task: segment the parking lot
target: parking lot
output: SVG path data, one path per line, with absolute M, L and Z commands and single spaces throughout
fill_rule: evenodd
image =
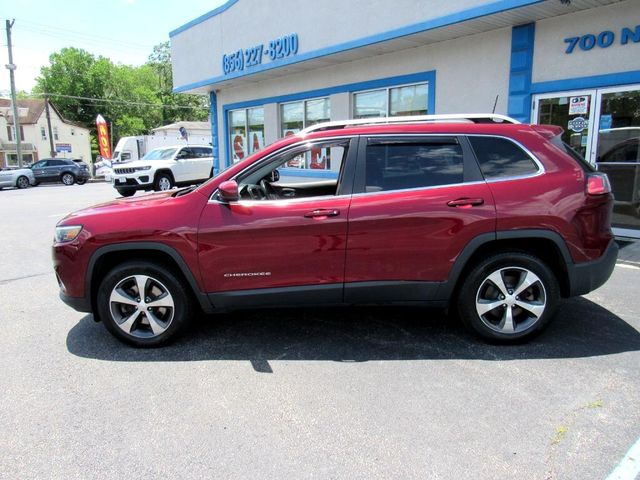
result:
M 70 211 L 117 197 L 109 184 L 95 183 L 82 186 L 43 185 L 36 188 L 0 191 L 0 362 L 0 478 L 274 478 L 605 479 L 640 435 L 640 302 L 640 266 L 637 245 L 626 245 L 610 282 L 590 295 L 564 301 L 550 327 L 532 343 L 507 347 L 482 344 L 439 311 L 414 308 L 381 308 L 258 310 L 202 318 L 186 336 L 167 348 L 137 351 L 118 342 L 91 316 L 73 311 L 59 300 L 49 252 L 55 223 Z

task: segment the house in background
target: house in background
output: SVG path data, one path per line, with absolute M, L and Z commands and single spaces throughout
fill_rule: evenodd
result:
M 45 109 L 45 99 L 28 99 L 18 100 L 19 132 L 15 132 L 11 101 L 7 99 L 0 99 L 0 168 L 18 166 L 16 147 L 16 134 L 20 134 L 23 164 L 29 164 L 43 158 L 52 158 L 51 147 Z M 88 163 L 91 162 L 90 130 L 64 118 L 50 101 L 49 112 L 53 141 L 56 157 L 81 159 Z

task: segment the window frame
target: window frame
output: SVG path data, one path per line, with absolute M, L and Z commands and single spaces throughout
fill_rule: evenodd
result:
M 330 96 L 320 96 L 318 97 L 312 97 L 299 100 L 296 100 L 278 103 L 278 113 L 279 135 L 278 139 L 284 138 L 283 133 L 284 130 L 283 125 L 283 120 L 282 107 L 285 105 L 289 105 L 298 103 L 302 103 L 303 107 L 303 124 L 302 129 L 304 129 L 311 125 L 315 125 L 316 123 L 310 125 L 307 119 L 307 103 L 320 100 L 326 100 L 329 105 L 329 122 L 331 119 L 331 103 Z
M 266 129 L 266 125 L 264 121 L 264 105 L 257 105 L 257 106 L 232 109 L 228 109 L 226 112 L 226 118 L 227 128 L 225 134 L 228 147 L 230 166 L 244 160 L 260 150 L 252 152 L 249 151 L 249 110 L 263 109 L 263 122 L 262 126 L 263 130 L 263 149 L 266 145 L 266 140 L 265 135 Z M 244 121 L 246 148 L 247 149 L 246 156 L 236 162 L 233 161 L 233 145 L 231 141 L 231 131 L 233 127 L 231 117 L 234 112 L 244 112 Z
M 465 135 L 455 134 L 412 134 L 375 134 L 362 136 L 359 147 L 353 191 L 353 195 L 378 195 L 393 194 L 398 192 L 439 189 L 485 182 L 470 145 Z M 381 144 L 417 143 L 440 142 L 447 139 L 455 139 L 462 149 L 463 161 L 463 179 L 461 183 L 430 186 L 423 186 L 403 189 L 387 190 L 372 192 L 366 192 L 366 160 L 367 148 L 371 139 L 376 143 Z
M 426 97 L 427 103 L 425 107 L 426 113 L 423 115 L 428 115 L 430 107 L 429 102 L 429 92 L 431 87 L 431 83 L 428 79 L 424 81 L 405 84 L 394 85 L 383 87 L 355 91 L 351 92 L 351 98 L 350 113 L 352 119 L 357 119 L 376 118 L 374 117 L 356 117 L 356 95 L 366 93 L 385 91 L 386 93 L 386 110 L 384 118 L 390 118 L 391 102 L 391 90 L 406 87 L 425 85 L 427 86 L 427 92 Z

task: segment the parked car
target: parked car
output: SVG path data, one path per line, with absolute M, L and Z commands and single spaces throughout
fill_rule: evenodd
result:
M 36 184 L 47 182 L 61 182 L 66 185 L 72 185 L 76 183 L 80 185 L 84 184 L 90 177 L 90 173 L 88 165 L 80 160 L 67 159 L 61 158 L 42 159 L 33 164 L 31 168 L 35 176 Z
M 120 195 L 127 197 L 134 195 L 137 190 L 147 190 L 165 191 L 177 186 L 190 185 L 207 180 L 213 173 L 212 146 L 193 145 L 184 147 L 179 146 L 159 148 L 149 151 L 142 159 L 121 164 L 113 164 L 113 173 L 112 177 L 113 185 Z
M 28 168 L 24 168 L 12 169 L 8 168 L 0 170 L 0 189 L 7 187 L 15 187 L 22 189 L 36 185 L 36 181 L 33 172 Z
M 197 310 L 212 313 L 252 307 L 375 304 L 433 305 L 456 310 L 469 329 L 489 341 L 510 342 L 532 338 L 552 319 L 560 298 L 584 294 L 604 284 L 614 268 L 618 250 L 609 225 L 613 202 L 607 175 L 597 172 L 560 141 L 561 127 L 521 124 L 497 114 L 351 121 L 316 125 L 277 142 L 233 166 L 201 186 L 145 196 L 136 201 L 122 199 L 70 214 L 56 226 L 53 259 L 63 301 L 80 311 L 91 312 L 120 340 L 142 347 L 164 344 L 182 331 Z M 301 183 L 277 170 L 284 164 L 321 149 L 337 175 Z

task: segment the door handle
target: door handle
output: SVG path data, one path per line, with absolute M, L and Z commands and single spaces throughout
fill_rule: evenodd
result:
M 318 209 L 311 211 L 304 214 L 304 218 L 311 218 L 322 219 L 333 216 L 337 216 L 341 213 L 339 209 Z
M 458 199 L 449 201 L 447 204 L 450 207 L 454 207 L 469 208 L 473 206 L 478 206 L 484 204 L 484 199 L 480 198 L 460 198 Z

